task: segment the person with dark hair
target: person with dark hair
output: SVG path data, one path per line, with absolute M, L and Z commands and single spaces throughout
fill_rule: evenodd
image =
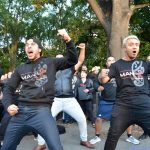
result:
M 125 56 L 121 59 L 120 59 L 111 65 L 109 69 L 109 73 L 106 69 L 102 69 L 101 74 L 101 80 L 104 84 L 111 80 L 109 79 L 115 78 L 116 80 L 117 88 L 117 92 L 116 99 L 112 114 L 109 131 L 105 145 L 104 150 L 115 150 L 118 140 L 120 137 L 129 126 L 133 124 L 136 124 L 140 126 L 150 135 L 150 106 L 149 85 L 147 76 L 150 74 L 150 63 L 146 61 L 138 59 L 137 58 L 139 51 L 140 42 L 137 36 L 131 35 L 126 37 L 123 41 L 123 47 L 125 54 Z
M 101 141 L 100 135 L 102 127 L 103 120 L 107 120 L 107 121 L 111 119 L 111 115 L 115 101 L 116 97 L 116 88 L 117 88 L 115 79 L 111 79 L 108 83 L 104 84 L 99 83 L 99 82 L 94 84 L 95 89 L 97 89 L 97 91 L 101 92 L 101 94 L 98 108 L 96 121 L 95 122 L 95 137 L 90 140 L 90 143 L 94 144 Z M 115 58 L 113 57 L 108 57 L 106 63 L 106 65 L 109 72 L 109 66 L 110 68 L 111 64 L 115 62 Z
M 67 56 L 63 58 L 56 58 L 42 57 L 41 55 L 42 49 L 41 44 L 39 40 L 30 38 L 30 39 L 26 41 L 25 46 L 25 51 L 29 60 L 25 63 L 18 66 L 15 70 L 8 82 L 5 86 L 3 92 L 3 98 L 2 102 L 6 111 L 13 117 L 10 119 L 9 124 L 6 131 L 3 144 L 1 150 L 16 150 L 17 146 L 25 135 L 31 131 L 38 133 L 44 138 L 47 144 L 49 149 L 58 150 L 63 150 L 60 140 L 58 130 L 54 118 L 52 117 L 50 108 L 53 101 L 54 95 L 54 89 L 55 75 L 57 70 L 65 69 L 74 66 L 77 62 L 77 52 L 73 42 L 67 32 L 63 29 L 58 31 L 58 35 L 62 37 L 66 44 L 67 50 Z M 16 89 L 21 82 L 22 86 L 19 96 L 18 101 L 18 106 L 12 103 L 12 96 Z
M 91 71 L 89 75 L 89 78 L 92 79 L 93 83 L 94 90 L 93 91 L 92 107 L 92 109 L 94 120 L 96 120 L 97 116 L 98 105 L 99 103 L 100 92 L 98 91 L 96 86 L 95 85 L 99 84 L 98 76 L 99 76 L 100 71 L 100 67 L 98 66 L 94 66 Z M 95 128 L 95 123 L 92 124 L 93 128 Z
M 81 78 L 78 78 L 76 83 L 75 86 L 75 94 L 78 101 L 83 111 L 87 118 L 91 121 L 91 124 L 92 126 L 94 122 L 95 123 L 94 117 L 93 116 L 92 107 L 93 91 L 94 91 L 93 82 L 90 78 L 87 78 L 87 76 L 88 72 L 85 70 L 81 70 L 80 77 Z

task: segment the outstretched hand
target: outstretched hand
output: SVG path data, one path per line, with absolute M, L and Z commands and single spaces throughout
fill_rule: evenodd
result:
M 71 39 L 66 30 L 64 29 L 59 29 L 57 35 L 62 37 L 62 39 L 63 39 L 67 42 L 69 42 Z

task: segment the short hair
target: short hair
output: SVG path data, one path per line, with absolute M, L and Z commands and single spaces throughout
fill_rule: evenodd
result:
M 140 41 L 137 36 L 133 35 L 131 35 L 127 36 L 127 37 L 123 39 L 123 47 L 126 47 L 127 43 L 129 39 L 136 39 L 139 43 L 140 45 Z
M 40 40 L 37 38 L 33 38 L 33 42 L 35 42 L 42 51 L 43 47 Z
M 86 70 L 81 70 L 81 72 L 83 72 L 87 74 L 88 74 L 88 71 Z
M 31 37 L 27 39 L 26 42 L 31 39 L 32 39 L 34 43 L 36 43 L 41 50 L 43 49 L 42 43 L 41 42 L 38 38 L 34 37 Z
M 110 58 L 114 59 L 114 61 L 116 61 L 114 57 L 113 56 L 109 56 L 106 61 L 107 61 L 107 63 Z

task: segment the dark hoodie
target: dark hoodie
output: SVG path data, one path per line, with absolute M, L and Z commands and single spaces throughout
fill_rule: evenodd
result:
M 20 65 L 17 67 L 6 85 L 5 85 L 3 93 L 4 95 L 2 102 L 5 108 L 6 109 L 7 109 L 9 105 L 13 104 L 12 101 L 12 96 L 19 84 L 21 83 L 22 85 L 18 102 L 24 103 L 26 105 L 39 105 L 50 104 L 54 97 L 54 89 L 55 75 L 57 70 L 60 70 L 68 68 L 74 66 L 77 62 L 77 52 L 75 47 L 72 41 L 71 41 L 66 44 L 67 48 L 67 56 L 63 58 L 51 58 L 41 57 L 35 61 L 28 61 L 27 63 Z

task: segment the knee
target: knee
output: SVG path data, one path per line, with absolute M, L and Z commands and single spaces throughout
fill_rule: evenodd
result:
M 80 117 L 76 119 L 77 122 L 81 124 L 86 124 L 86 117 L 83 115 L 84 116 L 80 116 Z
M 95 122 L 99 124 L 103 121 L 102 120 L 101 118 L 96 118 L 96 121 Z

